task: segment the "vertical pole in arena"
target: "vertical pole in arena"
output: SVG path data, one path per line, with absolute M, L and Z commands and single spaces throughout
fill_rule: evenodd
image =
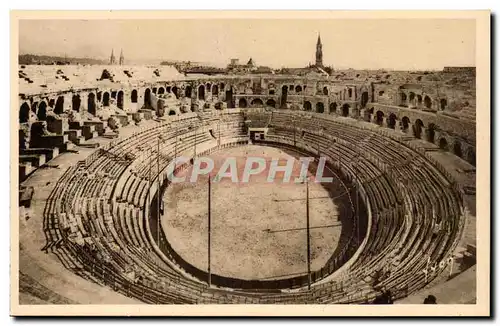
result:
M 306 225 L 307 233 L 307 260 L 308 280 L 308 289 L 312 288 L 311 287 L 311 266 L 310 239 L 310 227 L 309 206 L 309 186 L 308 179 L 306 176 L 306 213 L 307 227 Z
M 160 187 L 160 174 L 159 176 L 160 168 L 160 136 L 158 137 L 157 146 L 157 175 L 158 183 L 157 181 L 158 186 L 157 195 L 157 241 L 159 248 L 160 246 L 160 192 L 161 194 Z
M 148 199 L 147 204 L 149 208 L 149 217 L 147 218 L 151 217 L 151 208 L 149 200 L 152 198 L 150 198 L 151 194 L 150 193 L 152 185 L 152 149 L 150 145 L 149 146 L 149 151 L 150 155 L 149 160 L 149 167 L 148 184 L 149 186 L 147 196 Z
M 359 186 L 358 182 L 360 182 L 359 180 L 355 180 L 356 184 L 355 182 L 356 201 L 356 205 L 355 210 L 356 215 L 357 233 L 357 241 L 358 247 L 360 244 L 360 227 L 359 220 L 360 222 L 359 213 Z
M 210 288 L 211 284 L 211 176 L 209 173 L 208 184 L 208 285 Z
M 220 148 L 220 119 L 218 122 L 218 148 Z
M 196 131 L 197 126 L 195 124 L 195 135 L 194 150 L 194 156 L 192 157 L 196 158 L 196 152 L 197 136 L 197 129 Z
M 294 116 L 293 120 L 294 126 L 294 146 L 296 146 L 296 119 Z

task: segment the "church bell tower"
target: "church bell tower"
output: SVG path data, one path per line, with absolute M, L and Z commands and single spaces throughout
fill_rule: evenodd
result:
M 319 33 L 318 36 L 316 47 L 316 66 L 319 67 L 323 67 L 323 56 L 321 39 Z

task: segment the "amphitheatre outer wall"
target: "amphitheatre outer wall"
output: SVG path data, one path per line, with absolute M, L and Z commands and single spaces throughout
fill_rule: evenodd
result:
M 96 116 L 100 110 L 115 106 L 130 114 L 146 109 L 155 111 L 157 116 L 170 115 L 209 109 L 267 106 L 277 109 L 301 110 L 327 114 L 334 114 L 374 123 L 386 128 L 399 129 L 409 134 L 434 144 L 454 154 L 475 165 L 475 121 L 447 114 L 446 106 L 474 106 L 474 100 L 461 93 L 456 97 L 447 89 L 437 94 L 432 94 L 432 88 L 423 82 L 419 85 L 395 84 L 384 84 L 377 82 L 340 81 L 327 79 L 266 75 L 268 76 L 220 76 L 172 81 L 158 81 L 153 83 L 141 82 L 125 84 L 96 81 L 94 87 L 73 85 L 72 89 L 62 89 L 58 91 L 40 89 L 19 94 L 20 107 L 19 116 L 20 124 L 25 126 L 20 142 L 30 143 L 31 125 L 38 121 L 46 122 L 47 131 L 61 135 L 65 128 L 54 122 L 47 115 L 49 111 L 60 114 L 68 109 L 78 112 L 88 112 Z M 173 96 L 180 101 L 180 105 L 168 99 Z M 408 93 L 409 86 L 414 88 Z

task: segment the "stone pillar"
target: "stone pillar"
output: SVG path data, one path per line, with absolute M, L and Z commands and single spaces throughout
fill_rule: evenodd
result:
M 395 130 L 400 131 L 401 131 L 401 125 L 402 125 L 400 120 L 396 120 L 395 123 Z
M 402 131 L 411 135 L 413 135 L 413 125 L 410 123 L 408 123 L 408 126 L 406 130 L 401 129 L 404 130 Z M 401 122 L 401 128 L 403 128 L 403 124 Z
M 422 126 L 421 129 L 421 133 L 420 138 L 424 140 L 427 140 L 427 128 L 426 128 Z
M 434 133 L 434 140 L 433 144 L 434 143 L 438 142 L 436 140 L 440 139 L 443 135 L 444 137 L 444 134 L 440 132 L 435 130 Z M 427 141 L 429 141 L 428 138 Z
M 131 94 L 132 90 L 123 90 L 123 104 L 124 110 L 128 111 L 132 111 L 132 109 Z

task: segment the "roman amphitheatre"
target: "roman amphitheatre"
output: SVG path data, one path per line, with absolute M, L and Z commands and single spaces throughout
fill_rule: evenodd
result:
M 389 290 L 395 303 L 421 303 L 427 294 L 434 294 L 441 303 L 475 303 L 476 194 L 475 68 L 451 66 L 439 71 L 334 70 L 327 74 L 323 68 L 321 52 L 315 65 L 296 73 L 261 73 L 252 68 L 252 59 L 238 71 L 221 74 L 184 74 L 171 65 L 141 66 L 120 64 L 98 65 L 19 65 L 19 276 L 20 304 L 100 303 L 197 304 L 216 303 L 367 304 Z M 315 159 L 308 173 L 313 176 L 320 158 L 325 158 L 327 173 L 335 179 L 331 184 L 304 182 L 283 183 L 280 175 L 274 183 L 266 183 L 260 175 L 247 184 L 225 181 L 209 183 L 209 175 L 201 176 L 195 183 L 169 183 L 165 167 L 179 155 L 193 159 L 176 167 L 176 175 L 188 174 L 196 157 L 244 159 L 249 156 L 280 159 L 308 156 Z

